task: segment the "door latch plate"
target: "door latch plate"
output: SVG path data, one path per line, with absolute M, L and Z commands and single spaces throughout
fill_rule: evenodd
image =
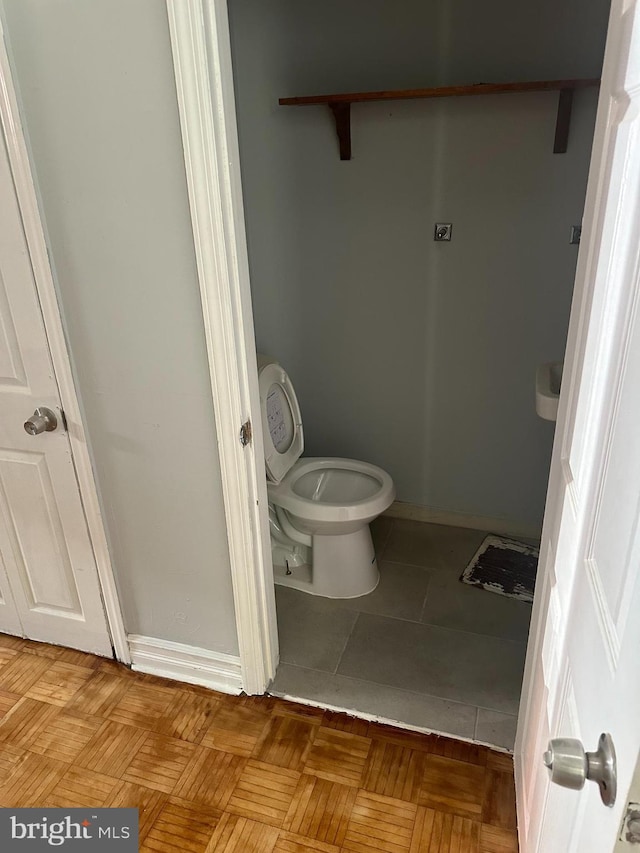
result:
M 634 802 L 629 802 L 623 819 L 622 828 L 618 839 L 623 842 L 625 841 L 632 845 L 640 845 L 640 803 Z

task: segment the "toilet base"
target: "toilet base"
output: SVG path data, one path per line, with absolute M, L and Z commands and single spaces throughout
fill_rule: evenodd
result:
M 289 566 L 289 575 L 286 566 L 279 565 L 274 558 L 274 580 L 276 584 L 292 587 L 308 593 L 329 598 L 344 599 L 360 597 L 374 591 L 380 578 L 369 526 L 365 525 L 357 531 L 342 535 L 314 535 L 312 542 L 312 565 Z

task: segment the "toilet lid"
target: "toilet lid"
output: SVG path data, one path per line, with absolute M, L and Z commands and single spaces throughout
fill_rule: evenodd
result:
M 267 478 L 277 484 L 281 481 L 301 455 L 304 448 L 303 432 L 300 409 L 291 380 L 285 370 L 277 362 L 270 362 L 262 366 L 259 375 L 259 385 Z

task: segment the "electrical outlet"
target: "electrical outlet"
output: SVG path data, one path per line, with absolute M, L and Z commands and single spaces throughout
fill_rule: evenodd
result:
M 452 233 L 452 223 L 436 223 L 434 231 L 434 241 L 451 241 Z
M 582 227 L 577 225 L 572 225 L 570 232 L 570 244 L 580 244 L 581 234 Z

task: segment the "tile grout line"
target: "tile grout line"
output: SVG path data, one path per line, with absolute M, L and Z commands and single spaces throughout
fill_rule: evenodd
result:
M 392 518 L 387 535 L 384 540 L 384 544 L 381 545 L 380 552 L 379 556 L 376 551 L 376 560 L 379 560 L 381 563 L 384 559 L 384 555 L 393 531 L 395 524 L 395 520 Z
M 414 564 L 396 560 L 390 560 L 381 557 L 379 562 L 383 562 L 388 565 L 404 566 L 405 568 L 420 569 L 430 573 L 441 571 L 446 571 L 447 569 L 438 568 L 431 565 Z
M 527 639 L 515 639 L 494 634 L 490 634 L 478 631 L 467 630 L 424 620 L 424 612 L 429 591 L 430 583 L 428 583 L 421 609 L 420 618 L 414 619 L 382 612 L 369 610 L 361 610 L 354 607 L 346 606 L 338 608 L 340 612 L 349 612 L 359 615 L 395 620 L 396 621 L 440 629 L 473 636 L 485 638 L 527 646 Z M 304 596 L 308 595 L 303 591 L 295 590 L 293 591 Z M 396 565 L 407 565 L 399 563 Z M 420 568 L 412 566 L 411 568 Z M 426 570 L 433 572 L 434 570 Z M 358 599 L 350 599 L 355 601 Z
M 379 682 L 344 674 L 338 673 L 337 671 L 332 673 L 325 670 L 318 670 L 311 667 L 305 667 L 298 664 L 285 664 L 287 666 L 331 676 L 335 676 L 363 684 L 378 687 L 409 694 L 416 697 L 436 699 L 443 702 L 468 708 L 486 711 L 492 713 L 497 713 L 505 716 L 518 718 L 518 714 L 477 704 L 472 702 L 465 702 L 431 692 L 412 690 L 383 682 Z
M 346 680 L 376 687 L 380 687 L 401 693 L 405 693 L 418 698 L 426 698 L 435 699 L 446 703 L 476 710 L 477 711 L 482 710 L 503 715 L 517 718 L 517 714 L 513 714 L 509 712 L 477 705 L 473 703 L 467 703 L 459 700 L 441 696 L 433 693 L 421 692 L 399 687 L 381 682 L 377 682 L 348 675 L 344 675 L 337 672 L 332 673 L 325 670 L 319 670 L 312 667 L 306 667 L 298 664 L 294 664 L 283 662 L 285 666 L 316 673 L 326 676 L 335 676 Z
M 400 622 L 408 623 L 466 635 L 475 637 L 479 637 L 527 647 L 527 640 L 516 640 L 489 634 L 480 633 L 476 631 L 469 631 L 428 622 L 419 621 L 408 619 L 402 617 L 364 611 L 357 611 L 359 616 L 361 615 L 384 619 L 394 620 Z
M 489 713 L 498 714 L 502 715 L 502 716 L 515 718 L 517 722 L 519 716 L 519 712 L 513 713 L 496 709 L 481 705 L 478 705 L 478 711 L 484 711 Z
M 427 585 L 426 589 L 420 612 L 420 624 L 428 624 L 424 622 L 424 617 L 426 608 L 427 600 L 429 596 L 431 585 L 432 580 L 432 576 L 430 576 Z
M 427 600 L 425 596 L 425 601 L 423 607 L 422 620 L 419 624 L 430 627 L 437 628 L 464 634 L 516 644 L 522 645 L 527 647 L 528 639 L 518 640 L 495 634 L 491 634 L 478 631 L 470 631 L 459 628 L 455 628 L 429 621 L 424 619 L 424 611 L 426 607 Z
M 332 675 L 337 675 L 339 667 L 345 652 L 350 639 L 351 639 L 357 623 L 361 615 L 361 612 L 356 612 L 356 618 L 353 623 L 351 630 L 348 635 L 345 642 L 339 657 Z

